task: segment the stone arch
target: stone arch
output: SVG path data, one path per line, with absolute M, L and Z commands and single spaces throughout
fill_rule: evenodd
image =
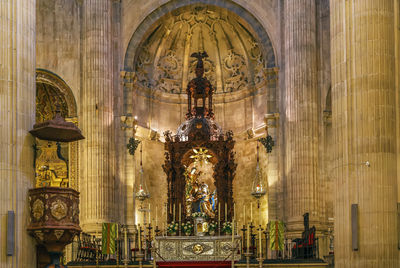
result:
M 46 84 L 51 86 L 57 90 L 59 95 L 63 97 L 67 106 L 68 113 L 67 116 L 70 117 L 77 117 L 77 106 L 75 98 L 71 89 L 70 88 L 62 78 L 56 74 L 50 71 L 43 69 L 38 68 L 37 70 L 36 68 L 36 84 L 41 83 Z
M 36 89 L 37 93 L 36 98 L 36 119 L 37 123 L 47 120 L 52 119 L 55 113 L 55 106 L 57 102 L 60 106 L 62 116 L 68 121 L 78 124 L 77 111 L 77 106 L 75 98 L 71 89 L 61 77 L 50 71 L 43 69 L 36 69 Z M 60 147 L 61 149 L 61 159 L 66 162 L 69 182 L 69 187 L 76 189 L 78 189 L 78 165 L 79 161 L 78 146 L 78 142 L 73 142 L 69 143 L 61 143 Z M 36 139 L 37 156 L 39 157 L 41 153 L 41 147 L 45 146 L 46 142 Z
M 142 21 L 134 33 L 129 43 L 125 54 L 124 63 L 124 71 L 131 72 L 134 70 L 133 65 L 136 54 L 136 48 L 140 46 L 140 44 L 144 38 L 146 33 L 151 32 L 149 29 L 156 21 L 171 11 L 196 4 L 204 4 L 212 6 L 215 6 L 226 9 L 236 14 L 249 24 L 255 32 L 263 49 L 264 57 L 267 61 L 271 63 L 270 68 L 275 67 L 278 65 L 276 61 L 276 51 L 266 30 L 256 18 L 248 11 L 243 7 L 235 3 L 228 0 L 215 1 L 209 0 L 174 0 L 162 5 L 156 9 Z
M 219 66 L 220 72 L 213 72 L 217 75 L 222 75 L 222 79 L 219 79 L 219 83 L 214 83 L 213 78 L 209 77 L 216 89 L 216 95 L 214 101 L 214 105 L 229 103 L 228 106 L 224 106 L 219 110 L 226 109 L 231 104 L 250 99 L 254 105 L 250 108 L 251 112 L 245 113 L 247 118 L 243 120 L 243 128 L 248 128 L 256 122 L 257 127 L 263 122 L 262 117 L 267 111 L 277 111 L 277 94 L 278 58 L 274 47 L 265 27 L 246 9 L 238 4 L 228 0 L 222 0 L 214 3 L 208 0 L 197 0 L 193 1 L 185 0 L 173 0 L 153 10 L 139 25 L 133 33 L 125 53 L 123 72 L 121 74 L 123 81 L 123 111 L 125 115 L 145 114 L 147 116 L 139 119 L 138 124 L 163 131 L 167 129 L 166 125 L 168 120 L 175 121 L 181 120 L 184 116 L 182 112 L 186 102 L 183 93 L 187 83 L 190 79 L 190 72 L 186 64 L 190 65 L 191 61 L 182 57 L 179 62 L 182 66 L 176 78 L 167 76 L 159 80 L 156 72 L 147 72 L 148 70 L 138 70 L 137 63 L 143 61 L 147 64 L 152 65 L 153 70 L 158 67 L 159 59 L 176 59 L 175 55 L 164 54 L 166 50 L 159 50 L 160 53 L 144 53 L 143 48 L 148 46 L 146 42 L 168 27 L 166 21 L 177 13 L 181 13 L 198 6 L 204 6 L 214 10 L 219 10 L 228 15 L 233 15 L 238 18 L 237 23 L 239 30 L 248 31 L 257 45 L 260 61 L 250 56 L 249 47 L 245 50 L 243 38 L 240 45 L 245 53 L 240 55 L 247 66 L 253 66 L 252 69 L 244 70 L 248 77 L 226 77 L 222 68 L 223 58 L 216 57 L 215 64 Z M 164 108 L 173 109 L 173 116 L 164 120 L 159 114 L 161 103 Z M 149 63 L 141 57 L 146 54 L 155 56 Z M 221 90 L 226 84 L 228 89 L 242 88 L 246 89 L 240 91 Z M 143 73 L 152 75 L 143 79 Z M 252 117 L 248 115 L 256 111 L 257 115 Z M 241 105 L 241 109 L 245 110 L 245 104 Z M 238 127 L 238 131 L 243 131 L 242 127 Z M 229 79 L 230 84 L 224 83 Z M 159 43 L 163 42 L 161 37 Z M 219 120 L 224 121 L 225 117 Z M 156 120 L 152 118 L 161 118 Z

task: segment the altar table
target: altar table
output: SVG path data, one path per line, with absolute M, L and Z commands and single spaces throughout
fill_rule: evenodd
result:
M 159 236 L 155 238 L 155 245 L 157 249 L 156 260 L 161 262 L 164 261 L 228 261 L 232 260 L 232 236 Z M 237 248 L 234 253 L 234 260 L 239 260 L 240 258 L 241 236 L 235 236 L 234 241 Z
M 157 266 L 161 268 L 173 268 L 177 267 L 184 268 L 201 267 L 214 268 L 227 268 L 231 267 L 231 262 L 229 261 L 185 261 L 183 262 L 159 262 L 158 261 Z

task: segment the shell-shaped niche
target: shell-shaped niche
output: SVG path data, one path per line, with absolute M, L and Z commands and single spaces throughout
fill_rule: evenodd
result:
M 205 75 L 211 82 L 215 90 L 215 94 L 221 94 L 245 90 L 260 86 L 267 78 L 269 68 L 275 67 L 275 59 L 272 47 L 270 43 L 261 46 L 253 30 L 238 16 L 224 9 L 213 6 L 195 5 L 173 11 L 156 22 L 141 43 L 135 59 L 136 85 L 145 89 L 149 88 L 172 94 L 178 94 L 185 93 L 188 81 L 195 77 L 194 68 L 195 70 L 196 59 L 189 57 L 193 52 L 206 51 L 210 57 L 204 59 Z

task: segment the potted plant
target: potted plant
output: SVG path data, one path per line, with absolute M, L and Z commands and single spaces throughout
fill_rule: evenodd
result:
M 232 227 L 231 222 L 224 222 L 222 228 L 222 232 L 223 232 L 227 235 L 233 234 L 232 233 Z
M 177 234 L 178 228 L 178 223 L 172 222 L 169 225 L 168 223 L 167 229 L 167 233 L 172 236 L 175 236 Z
M 209 234 L 210 235 L 212 236 L 215 235 L 217 228 L 217 222 L 216 224 L 213 220 L 212 222 L 210 222 L 208 226 Z
M 191 235 L 191 234 L 193 230 L 193 224 L 190 222 L 185 222 L 187 223 L 183 223 L 182 226 L 182 232 L 187 236 Z

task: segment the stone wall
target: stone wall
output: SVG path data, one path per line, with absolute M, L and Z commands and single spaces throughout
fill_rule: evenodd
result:
M 81 74 L 81 29 L 82 25 L 81 16 L 81 7 L 78 1 L 53 0 L 55 1 L 38 0 L 36 7 L 37 20 L 36 21 L 37 32 L 36 37 L 36 68 L 42 68 L 54 73 L 61 77 L 72 90 L 75 98 L 78 104 L 80 103 Z

